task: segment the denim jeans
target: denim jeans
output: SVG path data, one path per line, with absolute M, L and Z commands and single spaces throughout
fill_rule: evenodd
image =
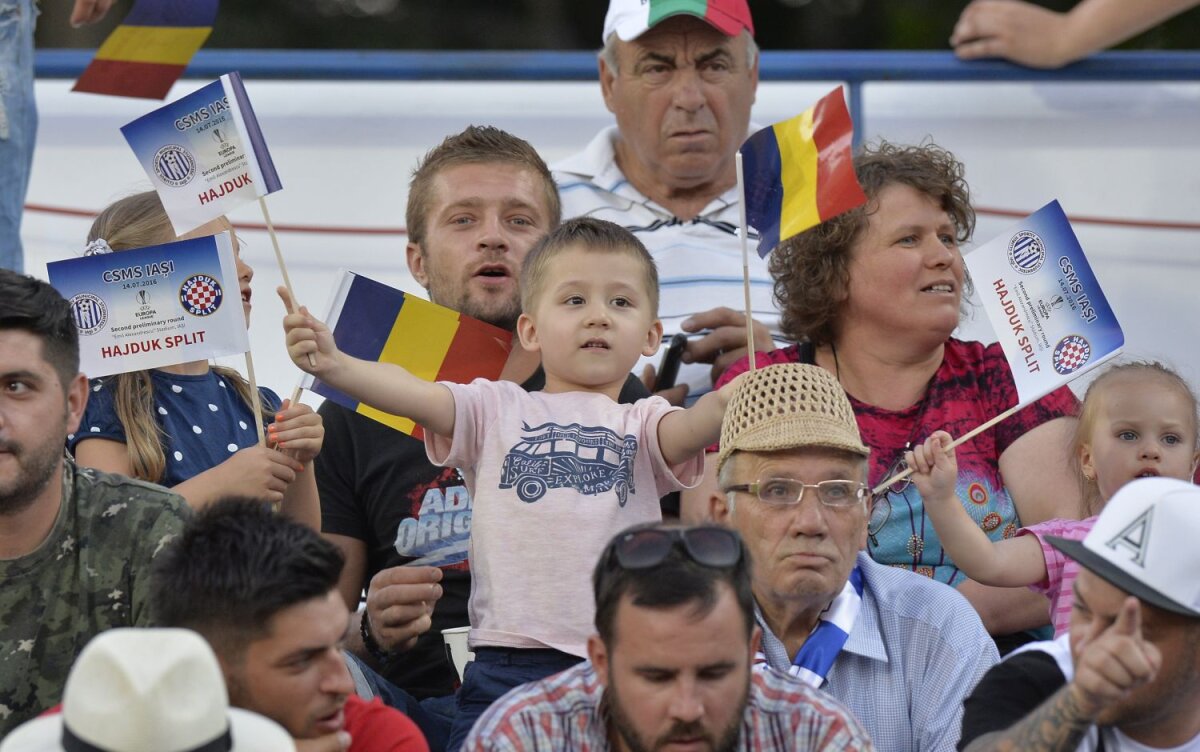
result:
M 475 659 L 467 664 L 458 694 L 458 706 L 451 730 L 446 752 L 458 752 L 474 724 L 489 706 L 513 688 L 526 683 L 540 680 L 567 669 L 583 661 L 579 657 L 551 649 L 527 649 L 481 647 L 474 649 Z
M 354 676 L 357 672 L 366 686 L 366 694 L 360 688 L 358 693 L 366 699 L 377 697 L 386 705 L 402 712 L 414 722 L 425 736 L 431 752 L 444 752 L 455 711 L 456 699 L 454 695 L 427 698 L 419 701 L 410 694 L 376 672 L 356 655 L 346 650 L 345 656 L 353 663 L 357 670 L 351 669 L 357 689 L 360 683 L 359 676 Z
M 20 220 L 29 180 L 37 122 L 33 85 L 33 34 L 37 12 L 32 0 L 0 0 L 0 267 L 23 271 L 23 255 L 20 237 Z

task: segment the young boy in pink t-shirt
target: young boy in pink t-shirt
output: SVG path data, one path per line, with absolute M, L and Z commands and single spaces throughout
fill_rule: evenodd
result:
M 667 492 L 696 485 L 702 475 L 702 449 L 718 439 L 722 415 L 736 382 L 706 395 L 685 411 L 653 396 L 631 405 L 617 404 L 616 397 L 639 356 L 655 354 L 661 341 L 657 270 L 645 247 L 627 230 L 605 221 L 581 217 L 563 224 L 530 250 L 521 272 L 522 310 L 517 329 L 522 347 L 541 354 L 547 384 L 542 392 L 527 393 L 515 384 L 478 380 L 468 385 L 426 382 L 396 365 L 359 360 L 339 352 L 328 328 L 303 309 L 284 318 L 290 357 L 298 366 L 354 398 L 386 412 L 412 418 L 426 429 L 426 445 L 431 462 L 460 467 L 474 503 L 470 549 L 472 572 L 470 647 L 477 655 L 465 674 L 449 746 L 454 748 L 485 708 L 511 687 L 553 674 L 586 657 L 586 640 L 592 629 L 591 570 L 610 537 L 631 525 L 660 518 L 659 498 Z

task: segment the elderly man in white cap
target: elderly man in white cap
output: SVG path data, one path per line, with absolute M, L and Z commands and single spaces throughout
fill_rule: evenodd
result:
M 1069 631 L 1055 641 L 1029 644 L 989 671 L 965 703 L 961 748 L 976 752 L 984 750 L 1103 750 L 1110 752 L 1159 749 L 1186 752 L 1200 749 L 1200 488 L 1181 480 L 1145 477 L 1126 484 L 1109 500 L 1090 533 L 1080 542 L 1050 537 L 1049 542 L 1079 564 Z
M 48 714 L 19 726 L 0 743 L 0 752 L 292 752 L 295 748 L 290 735 L 274 721 L 250 711 L 231 708 L 218 660 L 206 641 L 194 632 L 178 629 L 145 629 L 117 628 L 98 635 L 82 650 L 67 679 L 61 713 Z
M 561 194 L 564 219 L 585 215 L 616 222 L 630 230 L 646 245 L 659 267 L 664 344 L 677 332 L 710 332 L 686 344 L 685 362 L 712 364 L 685 368 L 679 373 L 695 397 L 708 390 L 720 372 L 747 352 L 740 245 L 735 233 L 739 218 L 734 155 L 747 136 L 758 79 L 758 53 L 748 0 L 611 0 L 604 25 L 598 68 L 602 95 L 617 124 L 599 132 L 582 152 L 552 166 Z M 772 301 L 772 282 L 764 261 L 751 253 L 752 310 L 756 319 L 773 325 L 779 316 Z M 774 349 L 767 326 L 758 326 L 754 345 L 759 349 Z
M 866 483 L 868 448 L 862 443 L 850 402 L 833 374 L 817 366 L 786 363 L 752 371 L 731 400 L 723 422 L 718 467 L 720 494 L 711 500 L 713 517 L 739 530 L 751 553 L 756 616 L 763 633 L 759 662 L 761 669 L 788 672 L 838 699 L 854 713 L 880 749 L 892 752 L 953 750 L 958 738 L 962 699 L 997 660 L 997 652 L 975 611 L 954 589 L 914 573 L 874 563 L 866 553 L 870 496 Z

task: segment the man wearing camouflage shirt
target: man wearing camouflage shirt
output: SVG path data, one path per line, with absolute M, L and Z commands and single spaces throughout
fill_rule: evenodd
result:
M 77 427 L 87 401 L 87 379 L 79 370 L 78 336 L 70 304 L 46 283 L 0 268 L 0 738 L 26 720 L 59 703 L 70 666 L 89 639 L 107 628 L 146 625 L 150 560 L 182 527 L 188 512 L 182 498 L 156 486 L 75 466 L 64 454 L 64 438 Z

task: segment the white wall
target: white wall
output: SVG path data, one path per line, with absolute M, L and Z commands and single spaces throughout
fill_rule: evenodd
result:
M 1196 200 L 1200 195 L 1200 84 L 870 84 L 864 92 L 866 136 L 911 143 L 929 136 L 964 159 L 978 206 L 1029 212 L 1057 197 L 1071 216 L 1200 223 Z M 599 128 L 611 122 L 594 83 L 463 83 L 251 82 L 246 83 L 285 189 L 267 198 L 275 224 L 403 228 L 408 177 L 418 157 L 444 137 L 472 123 L 497 125 L 530 140 L 550 162 L 579 150 Z M 1200 320 L 1200 304 L 1192 290 L 1200 284 L 1200 230 L 1127 229 L 1076 222 L 1077 232 L 1126 332 L 1129 354 L 1168 360 L 1200 386 L 1200 350 L 1191 328 Z M 95 212 L 115 198 L 149 186 L 118 128 L 153 108 L 151 102 L 70 93 L 68 81 L 38 82 L 41 126 L 28 202 Z M 403 236 L 288 233 L 279 235 L 298 297 L 320 311 L 337 268 L 347 267 L 409 290 L 418 290 L 404 267 Z M 243 231 L 244 256 L 256 269 L 252 341 L 259 381 L 287 395 L 300 373 L 287 361 L 278 322 L 283 310 L 272 290 L 281 281 L 266 232 Z M 32 211 L 25 214 L 26 269 L 44 278 L 46 262 L 78 253 L 91 220 Z M 798 113 L 836 83 L 762 83 L 753 120 L 767 124 Z M 982 214 L 976 236 L 984 242 L 1013 220 Z M 994 339 L 981 314 L 963 328 L 973 339 Z M 233 222 L 263 222 L 252 204 L 233 214 Z M 173 99 L 197 87 L 197 82 L 183 82 L 171 94 Z

